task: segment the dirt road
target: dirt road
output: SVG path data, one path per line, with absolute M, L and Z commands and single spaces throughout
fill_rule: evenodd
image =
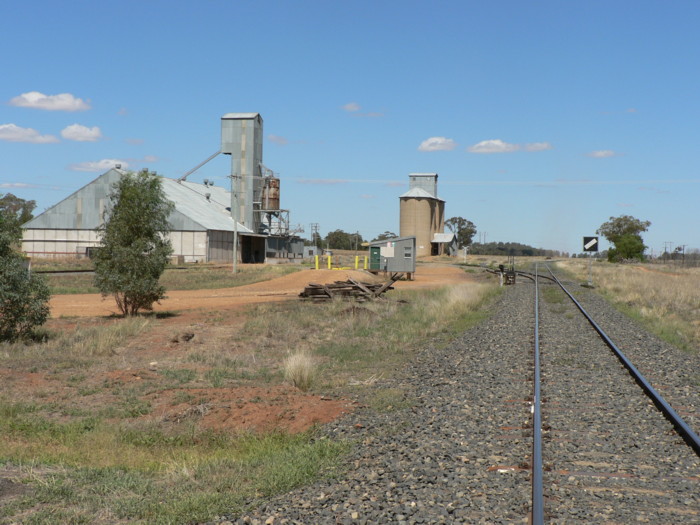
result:
M 381 276 L 376 277 L 363 271 L 349 270 L 303 270 L 275 279 L 239 287 L 204 290 L 169 291 L 165 300 L 155 306 L 154 311 L 178 311 L 198 309 L 202 308 L 216 310 L 237 308 L 249 304 L 295 299 L 308 283 L 329 283 L 350 278 L 362 281 L 382 280 Z M 54 295 L 50 302 L 52 317 L 94 317 L 116 315 L 118 311 L 112 298 L 103 299 L 99 294 Z M 396 289 L 435 288 L 473 281 L 472 277 L 460 268 L 446 265 L 425 265 L 418 268 L 413 281 L 400 281 L 395 284 Z

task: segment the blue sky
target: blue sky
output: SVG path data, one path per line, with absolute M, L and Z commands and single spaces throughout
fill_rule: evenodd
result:
M 310 236 L 310 223 L 319 223 L 321 235 L 338 228 L 370 239 L 387 230 L 399 233 L 399 199 L 412 172 L 438 172 L 438 195 L 446 201 L 446 217 L 462 216 L 478 226 L 477 240 L 516 242 L 569 252 L 581 252 L 582 240 L 612 216 L 629 215 L 653 223 L 643 238 L 657 255 L 667 243 L 700 249 L 700 36 L 700 2 L 694 1 L 387 1 L 145 1 L 5 0 L 0 6 L 0 30 L 6 45 L 0 59 L 0 191 L 37 201 L 39 213 L 88 183 L 117 161 L 134 170 L 146 168 L 175 179 L 202 162 L 220 147 L 220 116 L 230 112 L 259 112 L 264 120 L 264 163 L 281 177 L 281 205 Z M 229 159 L 221 155 L 188 178 L 228 185 Z

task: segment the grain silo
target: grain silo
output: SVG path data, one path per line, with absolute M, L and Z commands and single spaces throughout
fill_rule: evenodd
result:
M 234 210 L 234 216 L 245 226 L 255 232 L 259 232 L 260 214 L 255 212 L 261 208 L 262 190 L 263 186 L 262 181 L 263 120 L 259 113 L 228 113 L 221 117 L 221 153 L 231 155 L 231 174 L 235 177 L 234 184 L 234 201 L 238 199 L 238 210 Z
M 416 256 L 439 255 L 440 246 L 433 243 L 434 235 L 444 231 L 444 208 L 445 202 L 437 197 L 437 185 L 438 173 L 414 173 L 409 175 L 409 190 L 400 197 L 400 237 L 416 236 Z

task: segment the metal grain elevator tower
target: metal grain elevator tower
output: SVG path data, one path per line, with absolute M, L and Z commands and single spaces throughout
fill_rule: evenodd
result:
M 259 113 L 227 113 L 221 117 L 221 153 L 231 155 L 231 174 L 232 178 L 231 207 L 233 218 L 254 232 L 258 232 L 260 228 L 260 213 L 255 212 L 261 209 L 263 185 L 263 178 L 261 173 L 263 140 L 263 120 Z

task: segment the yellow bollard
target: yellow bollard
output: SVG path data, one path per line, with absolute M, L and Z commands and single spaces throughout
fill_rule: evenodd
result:
M 364 270 L 367 270 L 368 268 L 368 257 L 366 256 L 364 256 Z
M 315 269 L 318 270 L 319 268 L 319 255 L 315 255 Z
M 332 256 L 330 255 L 328 255 L 328 268 L 329 270 L 332 269 Z
M 356 255 L 355 258 L 355 270 L 358 270 L 359 268 L 359 256 Z

